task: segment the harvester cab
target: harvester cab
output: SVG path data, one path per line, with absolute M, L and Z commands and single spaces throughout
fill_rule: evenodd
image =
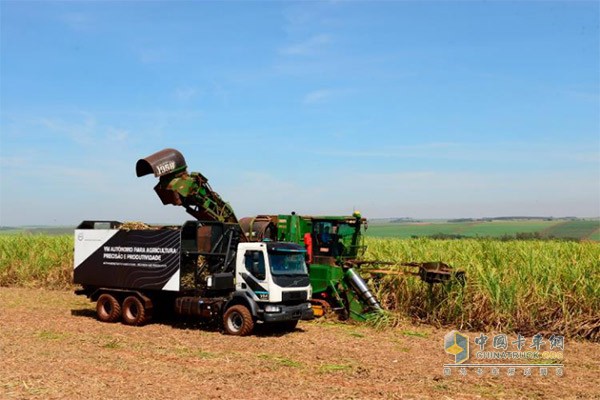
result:
M 313 217 L 312 222 L 313 257 L 322 260 L 327 258 L 331 258 L 335 259 L 337 263 L 344 260 L 355 259 L 362 257 L 366 249 L 361 231 L 362 228 L 366 226 L 366 219 L 360 217 L 356 212 L 352 218 L 328 217 Z
M 351 216 L 300 216 L 293 212 L 287 215 L 261 215 L 254 217 L 245 217 L 240 220 L 240 224 L 249 241 L 259 241 L 264 239 L 304 243 L 308 250 L 308 255 L 314 262 L 335 265 L 341 264 L 345 260 L 352 260 L 362 257 L 366 249 L 362 233 L 367 226 L 367 220 L 361 217 L 360 213 L 356 212 Z

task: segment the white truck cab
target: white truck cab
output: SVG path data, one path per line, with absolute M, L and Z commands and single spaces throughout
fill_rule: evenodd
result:
M 291 319 L 307 319 L 312 317 L 312 309 L 310 305 L 312 291 L 305 259 L 306 250 L 301 246 L 292 243 L 272 242 L 261 242 L 257 243 L 240 243 L 238 247 L 235 278 L 235 287 L 237 292 L 247 293 L 258 306 L 258 311 L 265 322 L 285 321 Z

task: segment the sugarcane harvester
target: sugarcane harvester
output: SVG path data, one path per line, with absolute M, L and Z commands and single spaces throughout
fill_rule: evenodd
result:
M 302 245 L 306 248 L 310 280 L 313 293 L 312 301 L 315 317 L 334 311 L 343 318 L 350 318 L 361 321 L 365 320 L 369 313 L 381 311 L 381 306 L 365 281 L 357 271 L 357 267 L 367 264 L 384 264 L 386 263 L 361 260 L 366 248 L 361 230 L 366 226 L 366 220 L 358 213 L 345 217 L 325 217 L 299 216 L 294 213 L 287 215 L 265 215 L 238 220 L 231 206 L 223 200 L 208 184 L 208 179 L 198 172 L 187 173 L 187 166 L 181 153 L 174 149 L 165 149 L 143 159 L 139 160 L 136 166 L 136 172 L 138 177 L 153 173 L 160 179 L 154 189 L 164 205 L 170 204 L 184 207 L 187 212 L 199 220 L 209 220 L 239 224 L 243 233 L 238 240 L 251 242 L 264 241 L 287 241 Z M 450 267 L 442 263 L 409 263 L 404 265 L 415 267 L 419 269 L 418 275 L 426 282 L 433 283 L 447 280 L 450 276 Z
M 356 211 L 350 216 L 302 216 L 295 213 L 283 215 L 260 215 L 256 217 L 240 219 L 240 225 L 250 241 L 263 239 L 287 241 L 303 245 L 307 250 L 310 277 L 313 290 L 313 310 L 317 316 L 333 311 L 342 317 L 347 317 L 360 321 L 366 320 L 370 312 L 379 312 L 382 308 L 369 287 L 358 271 L 366 269 L 368 273 L 375 277 L 394 274 L 403 275 L 417 275 L 423 281 L 429 284 L 442 283 L 454 278 L 459 282 L 464 282 L 464 271 L 455 271 L 448 265 L 442 262 L 409 262 L 399 263 L 377 260 L 364 260 L 367 247 L 364 243 L 363 231 L 367 226 L 367 220 L 361 216 L 360 212 Z M 394 270 L 373 268 L 384 265 L 388 266 L 392 265 L 400 267 Z

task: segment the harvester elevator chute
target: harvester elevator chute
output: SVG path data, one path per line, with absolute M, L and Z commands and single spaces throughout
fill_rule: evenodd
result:
M 184 207 L 187 212 L 199 220 L 237 223 L 238 221 L 233 210 L 229 204 L 222 200 L 218 193 L 212 190 L 206 177 L 197 172 L 188 173 L 186 163 L 182 154 L 174 149 L 164 149 L 145 158 L 138 160 L 136 164 L 136 176 L 141 177 L 152 173 L 159 178 L 159 183 L 153 188 L 165 206 L 169 204 Z

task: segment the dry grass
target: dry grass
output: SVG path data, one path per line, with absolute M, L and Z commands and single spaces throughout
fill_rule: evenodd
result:
M 230 337 L 215 331 L 200 330 L 180 322 L 158 322 L 142 327 L 101 323 L 94 318 L 94 305 L 69 292 L 32 289 L 2 288 L 0 292 L 1 315 L 0 344 L 2 359 L 0 366 L 0 398 L 5 399 L 161 399 L 165 398 L 188 399 L 251 399 L 280 398 L 358 399 L 443 398 L 453 399 L 512 398 L 594 398 L 600 385 L 600 343 L 568 341 L 565 345 L 565 376 L 490 376 L 478 377 L 473 371 L 466 377 L 443 377 L 443 365 L 452 358 L 444 353 L 441 342 L 446 330 L 401 324 L 397 329 L 376 330 L 365 326 L 327 322 L 311 323 L 302 322 L 297 330 L 288 334 L 271 334 L 267 331 L 248 337 Z

